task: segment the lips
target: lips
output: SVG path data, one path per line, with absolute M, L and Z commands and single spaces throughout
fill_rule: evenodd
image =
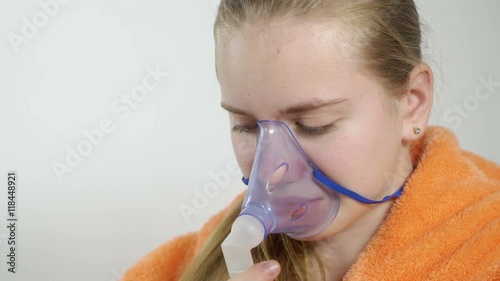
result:
M 308 199 L 302 198 L 295 196 L 288 196 L 275 199 L 275 204 L 273 210 L 276 216 L 286 220 L 287 221 L 296 221 L 301 218 L 310 216 L 310 215 L 314 216 L 315 211 L 324 199 L 322 198 L 314 198 Z
M 313 202 L 318 202 L 323 200 L 323 198 L 309 198 L 311 199 L 295 196 L 276 196 L 272 199 L 277 203 L 284 206 L 293 206 L 303 204 L 309 204 Z

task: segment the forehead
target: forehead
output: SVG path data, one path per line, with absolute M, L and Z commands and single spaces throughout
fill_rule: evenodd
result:
M 305 63 L 327 59 L 351 59 L 353 51 L 353 47 L 348 29 L 338 21 L 332 20 L 315 20 L 281 19 L 269 22 L 248 23 L 231 32 L 221 32 L 217 42 L 216 51 L 218 66 L 223 67 L 230 63 L 241 65 L 245 62 L 250 63 L 249 59 L 260 58 L 254 63 L 267 63 L 282 62 L 283 59 Z
M 309 96 L 320 99 L 328 99 L 340 97 L 342 89 L 359 74 L 356 70 L 354 55 L 349 30 L 339 23 L 333 20 L 315 21 L 282 20 L 265 24 L 263 23 L 247 24 L 231 33 L 222 33 L 218 39 L 216 51 L 216 66 L 222 94 L 222 99 L 232 104 L 234 99 L 253 101 L 249 98 L 265 99 L 271 105 L 274 98 L 282 102 L 285 92 L 287 99 L 295 102 L 304 100 Z

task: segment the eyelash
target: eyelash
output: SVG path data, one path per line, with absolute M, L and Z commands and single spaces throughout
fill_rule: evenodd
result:
M 316 127 L 308 127 L 296 122 L 296 126 L 299 128 L 300 132 L 308 136 L 318 136 L 326 133 L 330 131 L 331 130 L 336 129 L 336 123 L 334 122 L 324 126 Z M 244 133 L 249 134 L 254 133 L 257 127 L 256 125 L 254 126 L 242 126 L 236 125 L 232 128 L 232 132 L 237 133 Z

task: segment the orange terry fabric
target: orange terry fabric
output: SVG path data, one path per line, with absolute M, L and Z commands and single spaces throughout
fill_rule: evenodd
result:
M 430 127 L 422 137 L 411 145 L 412 160 L 416 168 L 406 184 L 402 196 L 395 201 L 389 213 L 377 232 L 344 277 L 344 281 L 365 280 L 500 280 L 500 166 L 471 153 L 460 149 L 456 137 L 447 129 L 440 127 Z M 185 235 L 168 242 L 149 254 L 126 272 L 123 281 L 173 281 L 177 279 L 210 234 L 218 226 L 227 209 L 214 216 L 199 232 Z

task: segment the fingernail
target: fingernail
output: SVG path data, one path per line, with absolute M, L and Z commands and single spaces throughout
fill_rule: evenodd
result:
M 264 270 L 268 275 L 272 276 L 276 275 L 279 270 L 279 265 L 277 262 L 273 261 L 267 261 L 263 266 Z

